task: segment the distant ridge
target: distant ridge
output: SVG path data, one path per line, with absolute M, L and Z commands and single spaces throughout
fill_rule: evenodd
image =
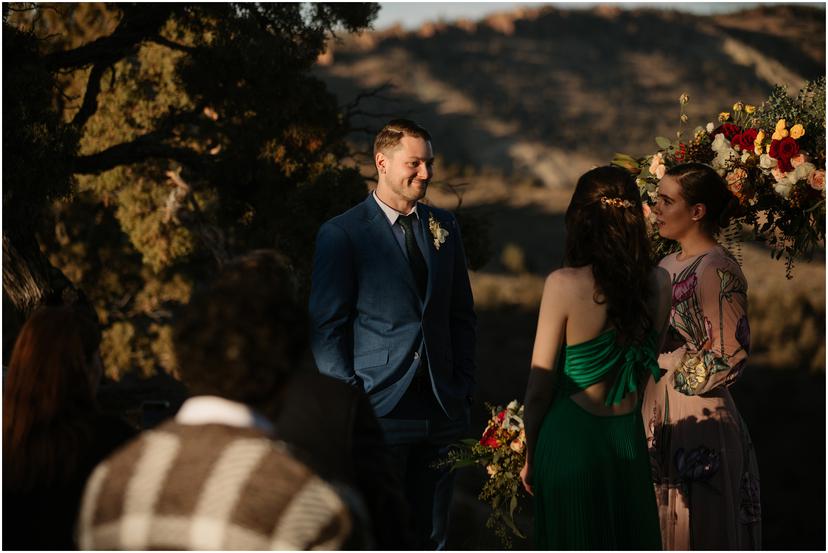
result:
M 356 127 L 376 128 L 386 116 L 396 114 L 413 116 L 435 132 L 439 152 L 451 163 L 479 168 L 489 167 L 518 178 L 528 177 L 554 187 L 592 165 L 606 162 L 616 150 L 641 155 L 653 150 L 653 136 L 672 134 L 678 129 L 678 96 L 689 92 L 690 132 L 736 100 L 757 104 L 765 98 L 775 83 L 788 84 L 793 93 L 806 81 L 825 74 L 825 12 L 822 7 L 782 4 L 720 15 L 704 16 L 652 9 L 623 10 L 610 4 L 587 10 L 569 10 L 546 6 L 494 13 L 479 21 L 429 22 L 410 32 L 397 27 L 350 37 L 331 44 L 316 70 L 344 105 L 362 92 L 390 82 L 394 89 L 360 103 L 361 114 L 354 119 Z M 365 136 L 354 135 L 356 142 L 367 144 Z

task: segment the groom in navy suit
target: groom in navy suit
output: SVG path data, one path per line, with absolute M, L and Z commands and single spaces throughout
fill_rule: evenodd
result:
M 417 549 L 444 549 L 453 481 L 452 473 L 430 466 L 445 454 L 447 446 L 468 432 L 470 403 L 474 385 L 475 313 L 459 226 L 451 213 L 420 203 L 432 178 L 433 154 L 430 133 L 410 120 L 396 119 L 383 126 L 374 140 L 374 155 L 378 176 L 377 188 L 360 204 L 323 224 L 317 235 L 310 302 L 313 352 L 319 371 L 367 392 L 399 473 L 412 513 Z

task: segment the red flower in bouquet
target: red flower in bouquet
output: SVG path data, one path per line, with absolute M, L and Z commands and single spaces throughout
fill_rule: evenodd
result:
M 480 440 L 479 444 L 492 448 L 496 448 L 500 446 L 499 442 L 496 437 L 497 429 L 492 426 L 488 426 Z
M 790 159 L 794 157 L 800 152 L 799 146 L 795 139 L 790 137 L 786 137 L 780 140 L 772 140 L 769 151 L 769 155 L 778 161 L 778 166 L 780 170 L 786 173 L 793 170 L 793 166 Z
M 715 129 L 712 134 L 714 137 L 718 134 L 723 134 L 727 140 L 732 141 L 733 137 L 741 133 L 742 128 L 737 125 L 730 123 L 724 123 Z
M 734 146 L 739 145 L 742 151 L 746 151 L 750 152 L 754 150 L 754 143 L 758 134 L 758 129 L 750 128 L 743 131 L 743 132 L 733 139 L 732 143 Z
M 504 408 L 486 404 L 492 414 L 480 439 L 471 438 L 462 440 L 450 448 L 447 457 L 434 463 L 434 467 L 449 467 L 453 470 L 464 467 L 477 465 L 485 468 L 487 477 L 479 493 L 478 498 L 488 504 L 491 510 L 486 526 L 494 531 L 506 548 L 511 548 L 511 535 L 526 538 L 515 523 L 514 514 L 519 508 L 519 499 L 526 496 L 521 484 L 520 473 L 526 461 L 525 440 L 525 431 L 522 417 L 524 408 L 514 399 Z

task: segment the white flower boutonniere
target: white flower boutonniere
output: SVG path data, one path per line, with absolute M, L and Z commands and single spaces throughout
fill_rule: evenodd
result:
M 441 245 L 445 242 L 449 232 L 440 226 L 439 222 L 434 218 L 432 214 L 429 214 L 429 229 L 433 237 L 433 241 L 435 249 L 439 251 Z

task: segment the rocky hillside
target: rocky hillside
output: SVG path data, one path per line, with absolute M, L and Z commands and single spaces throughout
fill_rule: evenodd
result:
M 775 83 L 788 84 L 794 92 L 806 81 L 825 73 L 825 8 L 780 4 L 727 15 L 703 16 L 646 9 L 626 11 L 610 5 L 581 11 L 544 7 L 491 15 L 484 20 L 426 24 L 412 33 L 393 28 L 335 42 L 321 60 L 319 72 L 344 104 L 364 91 L 389 83 L 393 88 L 361 102 L 356 124 L 373 130 L 389 115 L 408 114 L 427 126 L 435 134 L 435 148 L 447 163 L 477 168 L 492 167 L 513 178 L 529 178 L 550 186 L 568 186 L 586 167 L 609 160 L 616 150 L 640 155 L 654 150 L 653 136 L 675 132 L 678 125 L 678 96 L 683 92 L 690 93 L 689 126 L 702 125 L 737 100 L 752 103 L 761 102 Z M 366 145 L 365 134 L 354 137 Z

